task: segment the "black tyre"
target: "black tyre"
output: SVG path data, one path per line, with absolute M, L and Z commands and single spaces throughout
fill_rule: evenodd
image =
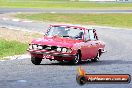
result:
M 62 60 L 58 60 L 59 63 L 64 63 L 64 61 Z
M 42 59 L 37 57 L 31 56 L 31 62 L 36 65 L 40 65 L 40 62 L 41 64 Z
M 76 65 L 77 63 L 78 65 L 81 61 L 81 57 L 80 53 L 77 53 L 74 58 L 72 62 L 72 63 Z
M 100 59 L 100 55 L 99 52 L 98 52 L 95 58 L 91 59 L 92 62 L 96 62 Z

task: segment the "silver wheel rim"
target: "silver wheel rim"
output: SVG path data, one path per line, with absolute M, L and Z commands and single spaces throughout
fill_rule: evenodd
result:
M 79 55 L 78 53 L 75 57 L 75 63 L 78 63 L 79 61 Z
M 96 59 L 99 60 L 100 56 L 98 51 Z

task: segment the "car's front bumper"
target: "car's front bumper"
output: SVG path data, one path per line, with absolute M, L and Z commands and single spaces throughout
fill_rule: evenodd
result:
M 74 57 L 75 55 L 76 54 L 68 53 L 63 53 L 54 51 L 40 50 L 36 50 L 28 49 L 26 50 L 32 54 L 37 54 L 48 55 L 55 56 L 68 57 Z

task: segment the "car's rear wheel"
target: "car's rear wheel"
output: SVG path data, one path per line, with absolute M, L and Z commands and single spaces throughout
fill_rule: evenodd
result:
M 74 65 L 75 63 L 75 65 L 80 63 L 81 61 L 81 56 L 79 52 L 78 52 L 75 56 L 72 62 Z
M 40 62 L 41 64 L 42 59 L 37 57 L 31 56 L 31 62 L 36 65 L 40 65 Z
M 96 62 L 99 61 L 100 57 L 100 53 L 98 52 L 95 58 L 91 59 L 92 62 Z

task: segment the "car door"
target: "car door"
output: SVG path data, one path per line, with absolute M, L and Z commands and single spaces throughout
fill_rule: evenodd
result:
M 98 51 L 98 38 L 96 33 L 95 35 L 95 29 L 91 29 L 90 31 L 89 29 L 89 35 L 90 39 L 89 43 L 91 44 L 91 52 L 90 50 L 91 56 L 89 57 L 93 58 L 97 55 Z
M 82 48 L 82 56 L 83 60 L 86 60 L 91 57 L 91 51 L 92 47 L 90 46 L 92 46 L 90 41 L 89 32 L 88 30 L 85 30 L 84 38 L 84 42 Z

